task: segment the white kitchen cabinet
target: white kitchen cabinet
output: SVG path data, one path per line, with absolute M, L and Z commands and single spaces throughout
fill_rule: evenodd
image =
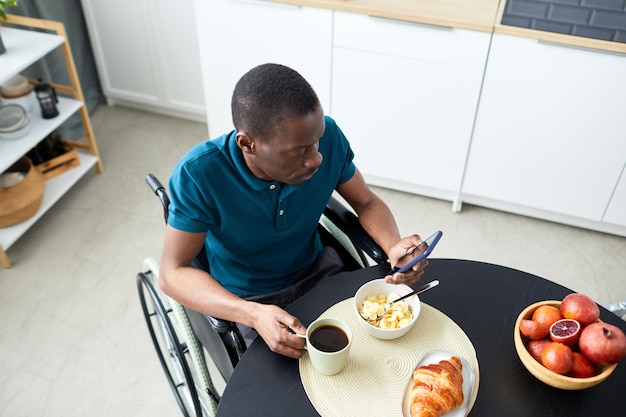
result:
M 494 34 L 462 191 L 463 201 L 588 227 L 587 221 L 601 222 L 626 161 L 626 55 L 538 42 L 533 39 Z M 604 220 L 608 221 L 618 213 L 623 218 L 626 208 L 621 200 L 622 207 L 612 206 Z
M 7 15 L 7 22 L 18 27 L 12 28 L 0 26 L 0 33 L 7 50 L 0 58 L 0 83 L 4 82 L 57 48 L 61 48 L 71 85 L 52 84 L 59 95 L 57 107 L 59 114 L 54 118 L 42 119 L 38 104 L 36 109 L 30 116 L 30 129 L 25 136 L 15 140 L 0 140 L 0 173 L 5 171 L 24 155 L 75 113 L 80 113 L 85 133 L 85 141 L 65 141 L 77 150 L 80 164 L 47 180 L 42 202 L 37 213 L 22 222 L 9 226 L 0 228 L 0 264 L 8 269 L 12 264 L 5 252 L 25 233 L 80 179 L 95 165 L 99 173 L 103 173 L 103 168 L 88 112 L 85 105 L 82 91 L 67 38 L 63 23 L 12 15 Z M 43 29 L 54 33 L 46 33 L 30 30 L 34 28 Z
M 603 218 L 603 221 L 607 223 L 614 224 L 626 227 L 626 164 L 625 162 L 620 179 L 614 191 L 611 199 Z
M 82 0 L 83 9 L 103 91 L 109 105 L 118 104 L 193 120 L 204 121 L 205 117 L 204 99 L 193 0 L 176 1 L 170 0 L 138 0 L 134 1 L 116 0 L 99 1 L 91 0 Z
M 251 0 L 196 0 L 196 15 L 205 92 L 207 117 L 210 136 L 215 137 L 233 129 L 230 107 L 232 92 L 237 81 L 248 70 L 258 65 L 271 62 L 287 65 L 302 74 L 317 92 L 326 113 L 330 102 L 330 82 L 332 19 L 333 12 L 328 10 Z
M 356 155 L 355 162 L 370 184 L 456 201 L 461 185 L 491 34 L 460 29 L 431 26 L 358 14 L 335 12 L 331 113 L 350 141 Z

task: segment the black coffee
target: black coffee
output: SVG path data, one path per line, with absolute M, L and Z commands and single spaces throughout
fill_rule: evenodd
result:
M 322 325 L 314 330 L 309 338 L 310 342 L 317 350 L 325 352 L 336 352 L 341 350 L 348 345 L 348 338 L 345 332 L 337 326 L 331 325 Z

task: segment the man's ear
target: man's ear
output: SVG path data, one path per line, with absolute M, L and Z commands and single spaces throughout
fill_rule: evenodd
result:
M 242 151 L 252 153 L 255 151 L 255 143 L 254 139 L 245 132 L 240 131 L 236 135 L 236 141 L 238 146 Z

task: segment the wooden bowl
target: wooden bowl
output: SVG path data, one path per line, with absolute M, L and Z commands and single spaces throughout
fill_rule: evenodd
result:
M 524 319 L 531 319 L 535 309 L 543 305 L 549 305 L 560 308 L 561 302 L 554 300 L 548 300 L 535 303 L 529 306 L 522 311 L 516 320 L 514 332 L 514 342 L 517 353 L 522 363 L 531 374 L 543 382 L 553 387 L 566 390 L 576 390 L 585 389 L 597 385 L 606 379 L 616 368 L 617 364 L 596 366 L 597 372 L 595 376 L 587 378 L 577 378 L 559 374 L 548 369 L 539 362 L 533 358 L 526 348 L 526 344 L 530 339 L 521 334 L 520 329 L 520 322 Z

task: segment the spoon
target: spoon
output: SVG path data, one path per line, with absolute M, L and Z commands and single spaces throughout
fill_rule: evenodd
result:
M 415 290 L 392 301 L 387 303 L 383 308 L 383 313 L 377 315 L 377 320 L 383 317 L 392 304 L 405 299 L 411 296 L 415 295 L 420 294 L 440 284 L 438 280 L 434 280 L 430 282 Z

